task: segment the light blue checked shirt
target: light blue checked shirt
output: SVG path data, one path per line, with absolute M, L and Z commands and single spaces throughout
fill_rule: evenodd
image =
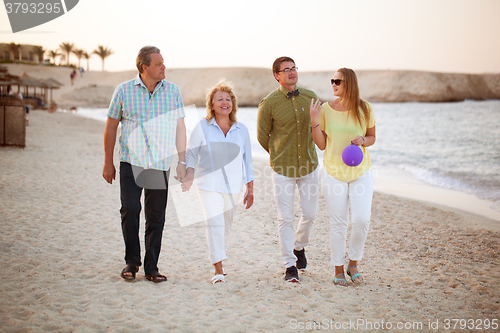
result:
M 148 169 L 169 170 L 175 153 L 176 132 L 177 120 L 186 116 L 180 91 L 176 85 L 164 80 L 159 82 L 151 94 L 138 75 L 136 78 L 120 84 L 115 91 L 109 107 L 108 117 L 121 121 L 121 132 L 119 140 L 120 146 L 120 161 L 125 162 Z

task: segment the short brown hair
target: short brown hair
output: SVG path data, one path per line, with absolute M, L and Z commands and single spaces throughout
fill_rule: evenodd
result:
M 233 91 L 233 87 L 231 83 L 222 78 L 207 94 L 206 99 L 207 116 L 206 117 L 207 121 L 211 120 L 215 116 L 215 112 L 213 109 L 213 100 L 214 96 L 218 91 L 227 93 L 230 95 L 232 103 L 232 109 L 229 115 L 230 120 L 232 124 L 236 123 L 237 119 L 236 118 L 236 113 L 238 109 L 237 103 L 237 99 Z
M 273 69 L 273 74 L 275 74 L 279 73 L 282 61 L 283 62 L 290 61 L 294 63 L 295 64 L 294 60 L 292 58 L 285 56 L 283 56 L 276 59 L 273 64 L 272 71 Z
M 138 71 L 139 69 L 139 73 L 143 73 L 142 65 L 150 66 L 151 62 L 151 54 L 154 53 L 160 53 L 160 51 L 157 47 L 151 46 L 146 46 L 142 48 L 141 48 L 136 59 L 136 64 Z

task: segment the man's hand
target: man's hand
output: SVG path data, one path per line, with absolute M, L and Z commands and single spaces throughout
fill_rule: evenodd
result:
M 103 178 L 110 184 L 112 184 L 112 181 L 115 180 L 116 174 L 116 170 L 113 164 L 105 164 L 103 168 Z
M 186 175 L 186 165 L 181 163 L 179 163 L 176 168 L 176 176 L 174 176 L 174 177 L 177 181 L 182 182 Z

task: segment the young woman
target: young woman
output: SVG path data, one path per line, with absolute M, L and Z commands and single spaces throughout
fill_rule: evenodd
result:
M 338 98 L 321 105 L 319 101 L 311 101 L 310 112 L 313 139 L 319 149 L 325 150 L 323 161 L 324 165 L 321 176 L 321 183 L 322 191 L 326 201 L 330 217 L 331 262 L 335 267 L 335 273 L 334 284 L 344 286 L 348 285 L 344 273 L 346 238 L 349 219 L 349 204 L 351 208 L 352 220 L 351 238 L 349 244 L 347 273 L 353 283 L 361 283 L 363 279 L 358 270 L 358 261 L 362 259 L 363 251 L 369 228 L 373 190 L 373 179 L 369 154 L 367 147 L 375 144 L 375 121 L 371 105 L 360 98 L 357 77 L 353 69 L 341 68 L 335 74 L 331 81 L 333 88 L 333 95 Z M 352 167 L 345 164 L 342 159 L 342 151 L 351 144 L 359 146 L 363 152 L 363 160 L 358 166 Z
M 192 184 L 194 179 L 205 215 L 206 233 L 208 243 L 210 259 L 215 269 L 215 274 L 212 280 L 213 284 L 225 282 L 222 261 L 226 259 L 226 251 L 236 205 L 243 190 L 243 185 L 246 184 L 246 192 L 242 201 L 248 210 L 253 203 L 253 183 L 254 177 L 252 164 L 251 145 L 248 129 L 243 124 L 236 121 L 237 101 L 230 85 L 224 81 L 220 81 L 207 96 L 207 117 L 199 122 L 191 134 L 186 155 L 187 173 L 181 184 L 183 190 L 188 191 Z

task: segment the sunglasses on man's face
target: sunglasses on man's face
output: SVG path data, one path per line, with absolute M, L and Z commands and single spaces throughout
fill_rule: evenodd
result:
M 337 79 L 331 79 L 331 84 L 335 86 L 340 86 L 341 82 L 345 80 Z

